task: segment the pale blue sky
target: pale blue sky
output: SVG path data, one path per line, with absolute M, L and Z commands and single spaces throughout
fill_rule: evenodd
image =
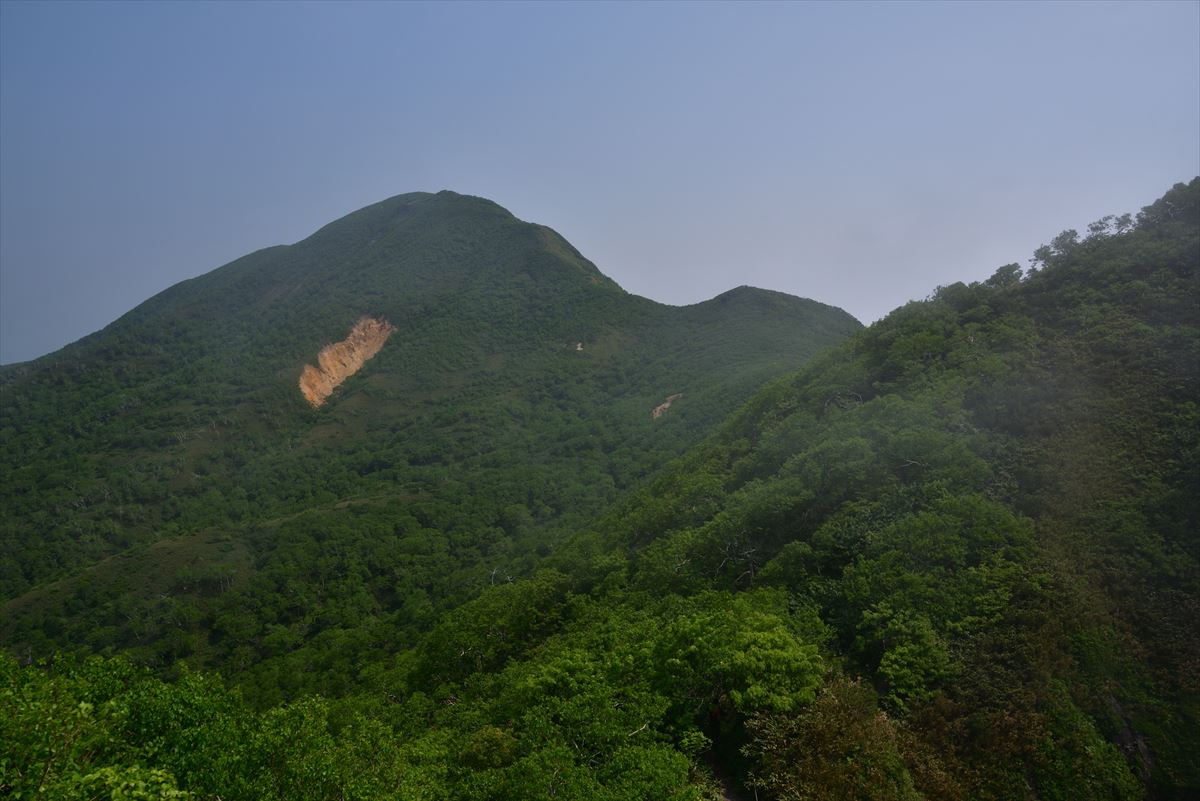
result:
M 1147 205 L 1173 184 L 1200 174 L 1200 2 L 625 4 L 24 3 L 0 1 L 0 362 L 37 357 L 97 329 L 160 290 L 266 245 L 294 242 L 338 216 L 399 192 L 445 189 L 490 197 L 520 217 L 553 226 L 627 290 L 669 303 L 693 303 L 743 283 L 833 302 L 867 322 L 941 284 L 982 279 L 1003 263 L 1021 261 L 1062 229 Z

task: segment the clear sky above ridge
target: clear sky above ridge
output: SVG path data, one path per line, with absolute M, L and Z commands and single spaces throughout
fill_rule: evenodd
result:
M 1200 2 L 1083 3 L 486 3 L 29 3 L 0 1 L 0 363 L 32 359 L 98 329 L 160 290 L 264 246 L 297 241 L 338 216 L 397 193 L 446 189 L 489 197 L 522 218 L 554 227 L 627 290 L 672 304 L 696 303 L 742 283 L 775 289 L 841 306 L 867 323 L 945 283 L 983 279 L 1003 263 L 1022 262 L 1059 231 L 1147 205 L 1172 185 L 1200 174 Z

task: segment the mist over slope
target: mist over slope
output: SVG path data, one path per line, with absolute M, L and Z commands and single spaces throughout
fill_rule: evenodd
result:
M 774 378 L 729 415 L 716 409 L 733 379 L 708 374 L 709 389 L 682 384 L 706 362 L 735 357 L 718 326 L 731 325 L 758 349 L 806 324 L 807 303 L 746 289 L 683 310 L 661 311 L 639 299 L 620 317 L 622 293 L 583 268 L 563 268 L 586 285 L 574 315 L 585 321 L 595 297 L 628 326 L 569 336 L 559 317 L 546 317 L 547 351 L 527 350 L 505 393 L 478 394 L 478 372 L 430 374 L 431 401 L 457 404 L 426 441 L 417 429 L 374 424 L 372 401 L 400 402 L 395 386 L 371 381 L 388 363 L 391 341 L 316 412 L 279 386 L 301 421 L 273 429 L 298 455 L 261 462 L 267 476 L 297 460 L 320 477 L 320 459 L 349 454 L 345 482 L 243 511 L 243 517 L 127 552 L 57 584 L 44 583 L 5 605 L 3 639 L 9 652 L 118 651 L 158 669 L 157 675 L 114 658 L 44 669 L 4 659 L 0 740 L 13 743 L 16 788 L 37 774 L 60 788 L 141 778 L 207 798 L 632 799 L 929 799 L 1194 798 L 1199 793 L 1200 613 L 1200 178 L 1131 216 L 1098 220 L 1084 238 L 1066 231 L 1036 253 L 1033 268 L 1005 265 L 986 282 L 945 286 L 783 373 L 786 349 L 754 366 L 753 379 Z M 678 428 L 711 433 L 674 460 L 642 444 Z M 226 680 L 171 668 L 174 657 L 214 667 Z M 23 722 L 55 720 L 44 739 L 21 735 Z M 517 441 L 537 448 L 500 461 L 495 451 Z M 603 411 L 578 411 L 596 392 L 607 392 Z M 757 329 L 745 310 L 783 314 Z M 168 575 L 186 554 L 196 554 L 194 571 Z M 125 578 L 130 572 L 159 582 L 149 590 Z M 109 712 L 76 716 L 80 700 Z M 528 433 L 549 414 L 552 434 Z M 537 339 L 518 325 L 509 342 Z M 677 394 L 657 421 L 650 410 Z

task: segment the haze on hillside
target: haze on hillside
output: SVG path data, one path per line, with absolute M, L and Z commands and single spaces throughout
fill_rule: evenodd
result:
M 1173 182 L 1200 172 L 1200 5 L 1182 3 L 880 4 L 67 4 L 4 2 L 0 15 L 0 363 L 28 360 L 91 333 L 164 288 L 264 246 L 299 241 L 330 219 L 404 191 L 448 189 L 494 199 L 519 216 L 557 229 L 623 288 L 665 303 L 693 304 L 744 283 L 839 305 L 866 323 L 943 283 L 986 278 L 1000 264 L 1025 259 L 1050 233 L 1147 204 Z
M 683 309 L 629 294 L 550 227 L 521 221 L 493 201 L 449 192 L 400 194 L 334 220 L 300 243 L 257 251 L 163 292 L 51 358 L 0 367 L 0 792 L 15 797 L 353 801 L 729 801 L 736 798 L 890 801 L 1024 801 L 1068 798 L 1185 801 L 1200 793 L 1200 718 L 1194 666 L 1200 663 L 1200 425 L 1200 177 L 1174 185 L 1147 207 L 1048 237 L 1028 271 L 1009 263 L 984 280 L 946 284 L 865 328 L 840 308 L 745 285 Z

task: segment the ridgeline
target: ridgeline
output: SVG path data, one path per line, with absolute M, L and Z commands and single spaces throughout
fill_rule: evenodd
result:
M 521 222 L 490 202 L 446 193 L 403 195 L 343 218 L 298 245 L 261 251 L 159 295 L 101 332 L 41 360 L 0 370 L 4 545 L 0 726 L 4 790 L 22 797 L 111 797 L 137 785 L 147 798 L 296 799 L 719 799 L 734 791 L 765 799 L 1190 799 L 1200 794 L 1200 569 L 1200 286 L 1200 178 L 1141 211 L 1056 236 L 1027 270 L 1007 264 L 985 282 L 946 286 L 863 330 L 843 311 L 748 287 L 687 308 L 666 307 L 625 293 L 549 229 Z M 314 409 L 297 385 L 303 368 L 366 317 L 395 327 L 375 353 Z

